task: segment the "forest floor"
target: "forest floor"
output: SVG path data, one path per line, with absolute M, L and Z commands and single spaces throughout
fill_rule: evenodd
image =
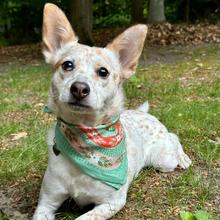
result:
M 183 45 L 185 46 L 178 45 L 158 46 L 144 47 L 142 54 L 138 64 L 146 66 L 151 65 L 166 64 L 170 64 L 181 60 L 185 60 L 190 59 L 192 55 L 192 51 L 194 51 L 203 48 L 208 48 L 214 45 L 218 45 L 218 43 L 203 43 L 205 44 L 191 45 Z M 44 62 L 42 53 L 41 52 L 41 43 L 31 44 L 14 46 L 4 47 L 0 47 L 0 73 L 10 69 L 11 66 L 25 67 L 26 65 L 30 65 L 37 66 Z
M 148 67 L 154 65 L 162 66 L 168 64 L 172 64 L 181 61 L 185 60 L 186 61 L 192 59 L 193 52 L 199 50 L 201 57 L 206 56 L 206 50 L 210 48 L 220 44 L 212 43 L 207 44 L 193 45 L 178 46 L 174 45 L 162 46 L 153 46 L 144 48 L 142 55 L 139 62 L 143 70 Z M 30 66 L 40 66 L 44 61 L 41 53 L 39 52 L 40 44 L 36 44 L 20 46 L 14 46 L 6 48 L 1 47 L 0 54 L 0 76 L 5 74 L 13 67 L 22 68 L 24 69 Z M 30 217 L 33 213 L 33 208 L 27 210 L 27 212 L 21 211 L 21 206 L 24 207 L 27 200 L 21 197 L 21 189 L 16 185 L 16 181 L 11 185 L 7 185 L 0 188 L 0 220 L 4 219 L 8 219 L 12 220 L 19 219 L 25 220 L 30 219 Z M 217 208 L 219 208 L 219 203 L 220 202 L 216 203 Z M 40 189 L 36 189 L 38 193 Z M 124 208 L 124 214 L 126 211 Z M 132 210 L 132 207 L 129 208 Z M 168 178 L 172 178 L 171 176 Z M 155 175 L 151 174 L 153 176 Z

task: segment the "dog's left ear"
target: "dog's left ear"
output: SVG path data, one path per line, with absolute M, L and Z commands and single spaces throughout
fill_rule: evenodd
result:
M 115 52 L 120 62 L 122 70 L 122 78 L 126 79 L 127 78 L 131 77 L 135 72 L 136 67 L 138 63 L 138 60 L 141 54 L 144 42 L 146 37 L 147 31 L 147 26 L 145 25 L 140 25 L 140 24 L 132 27 L 126 30 L 113 41 L 112 43 L 107 46 L 107 48 Z

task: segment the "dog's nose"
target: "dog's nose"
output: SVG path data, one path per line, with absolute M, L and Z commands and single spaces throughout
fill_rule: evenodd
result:
M 70 90 L 70 91 L 74 97 L 78 99 L 82 99 L 89 95 L 90 93 L 90 87 L 85 83 L 80 82 L 76 82 L 72 84 Z

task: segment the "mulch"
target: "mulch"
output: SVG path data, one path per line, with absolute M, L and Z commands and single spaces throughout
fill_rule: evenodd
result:
M 220 43 L 220 23 L 214 24 L 205 23 L 191 24 L 190 25 L 184 24 L 175 24 L 166 23 L 162 24 L 148 24 L 148 34 L 145 43 L 146 48 L 154 46 L 183 45 L 197 45 L 207 43 Z M 42 43 L 40 42 L 30 44 L 10 46 L 0 46 L 0 63 L 4 64 L 4 63 L 8 64 L 8 62 L 15 60 L 19 61 L 20 64 L 24 64 L 35 63 L 39 60 L 43 60 L 42 51 Z M 135 24 L 131 24 L 121 27 L 97 30 L 93 30 L 93 35 L 95 42 L 95 46 L 104 47 L 116 37 L 126 29 Z
M 145 43 L 145 47 L 157 46 L 180 45 L 184 46 L 185 45 L 196 45 L 206 43 L 216 43 L 220 42 L 220 23 L 215 24 L 203 23 L 187 25 L 188 24 L 175 24 L 166 23 L 162 24 L 151 24 L 147 25 L 148 27 L 148 32 L 147 37 Z M 123 31 L 134 24 L 131 24 L 126 26 L 120 27 L 113 29 L 103 29 L 98 31 L 94 31 L 93 35 L 96 43 L 99 46 L 104 47 Z

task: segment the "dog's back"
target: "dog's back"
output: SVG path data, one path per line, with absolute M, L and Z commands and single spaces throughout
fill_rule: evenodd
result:
M 132 151 L 132 156 L 140 163 L 137 169 L 137 173 L 134 173 L 135 176 L 143 166 L 151 166 L 151 164 L 155 168 L 164 172 L 171 172 L 175 169 L 178 164 L 183 168 L 188 168 L 191 163 L 191 161 L 185 153 L 183 152 L 182 147 L 177 136 L 167 131 L 166 127 L 153 116 L 149 114 L 139 110 L 126 110 L 121 116 L 121 120 L 124 127 L 127 135 L 128 149 Z

